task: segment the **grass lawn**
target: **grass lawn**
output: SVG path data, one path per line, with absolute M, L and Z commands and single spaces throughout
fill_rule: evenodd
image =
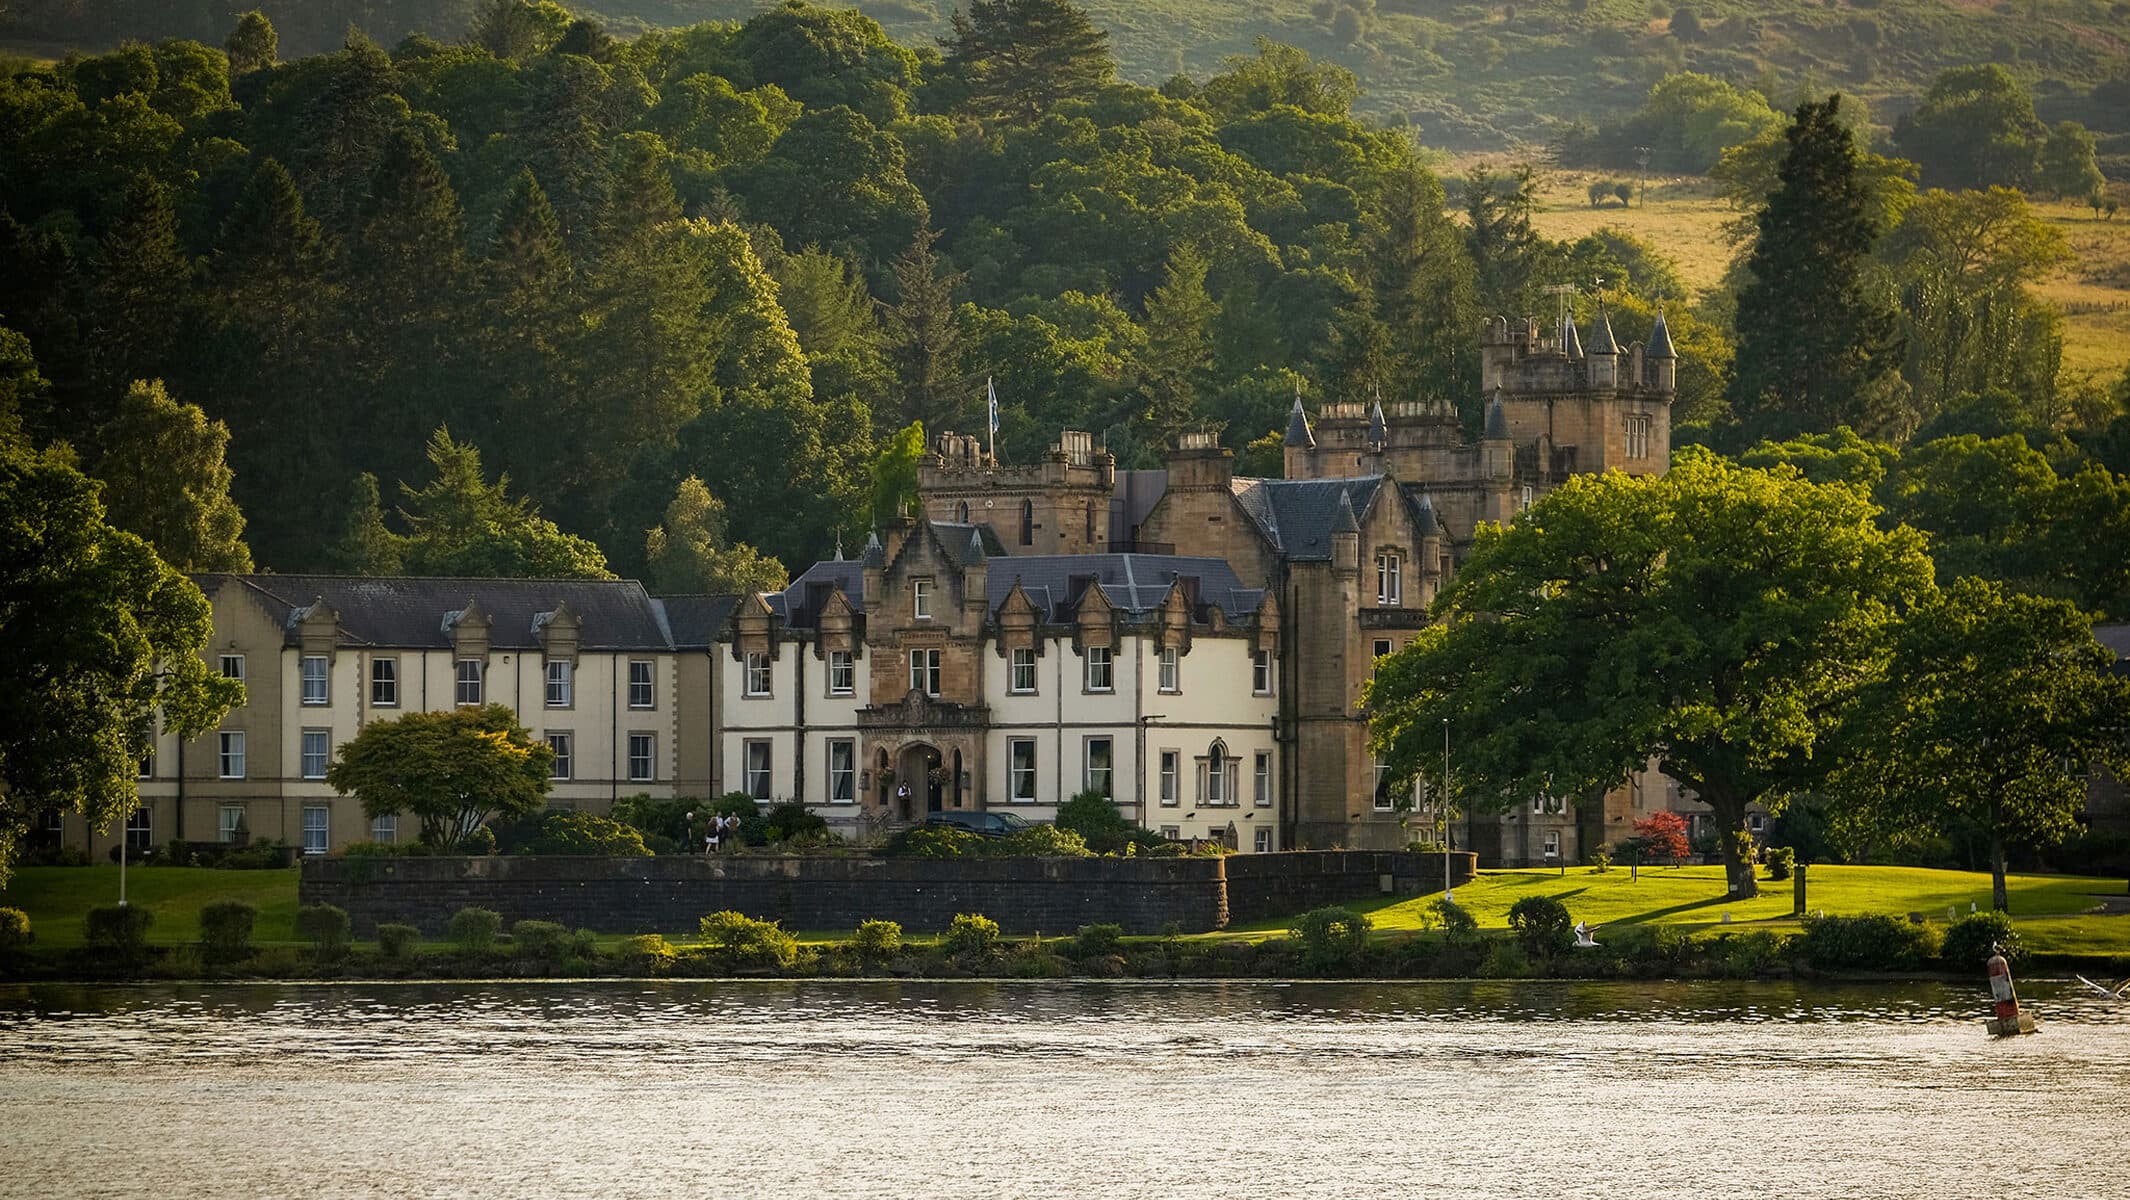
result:
M 127 870 L 128 903 L 153 910 L 156 918 L 148 939 L 157 945 L 197 942 L 201 907 L 220 899 L 238 899 L 253 904 L 259 911 L 253 936 L 257 943 L 294 942 L 294 917 L 297 906 L 297 870 L 224 870 L 208 868 L 134 867 Z M 38 949 L 65 949 L 83 944 L 83 918 L 90 908 L 117 902 L 119 869 L 115 866 L 86 867 L 32 867 L 15 870 L 6 889 L 0 891 L 0 907 L 18 907 L 28 914 Z

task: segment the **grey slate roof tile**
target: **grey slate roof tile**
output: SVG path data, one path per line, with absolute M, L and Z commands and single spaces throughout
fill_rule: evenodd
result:
M 414 649 L 449 649 L 454 642 L 447 628 L 448 616 L 475 601 L 491 617 L 490 643 L 499 649 L 537 649 L 537 625 L 565 602 L 581 620 L 580 645 L 586 649 L 669 649 L 672 643 L 659 613 L 640 582 L 625 580 L 543 580 L 254 574 L 198 576 L 203 588 L 240 587 L 248 590 L 282 621 L 292 645 L 297 635 L 293 623 L 317 599 L 339 613 L 343 644 Z

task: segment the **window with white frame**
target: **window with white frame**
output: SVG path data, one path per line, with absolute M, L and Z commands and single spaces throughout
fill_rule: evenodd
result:
M 545 668 L 545 705 L 550 708 L 567 708 L 573 705 L 573 664 L 570 660 L 557 659 L 547 661 Z
M 150 751 L 137 760 L 137 778 L 145 780 L 154 778 L 155 756 L 152 747 Z
M 1157 682 L 1159 691 L 1166 693 L 1175 693 L 1180 691 L 1180 651 L 1174 647 L 1163 647 L 1159 653 Z
M 1395 607 L 1402 605 L 1402 571 L 1401 556 L 1393 552 L 1381 552 L 1376 557 L 1377 577 L 1377 605 Z
M 855 742 L 851 739 L 831 739 L 827 742 L 828 798 L 831 803 L 855 803 L 856 797 Z
M 455 672 L 455 703 L 460 706 L 482 705 L 484 692 L 484 665 L 481 659 L 463 658 L 456 661 Z
M 1254 833 L 1254 851 L 1258 853 L 1268 853 L 1273 852 L 1273 830 L 1269 827 L 1258 827 Z
M 1534 488 L 1530 485 L 1522 485 L 1520 491 L 1519 510 L 1527 510 L 1531 508 L 1534 502 L 1535 495 Z
M 850 696 L 855 693 L 853 652 L 849 650 L 830 650 L 828 654 L 828 691 L 830 696 Z
M 1016 694 L 1034 694 L 1038 687 L 1035 651 L 1032 647 L 1023 647 L 1010 650 L 1010 691 Z
M 300 661 L 300 690 L 301 704 L 308 706 L 321 706 L 329 703 L 330 695 L 329 663 L 325 655 L 303 655 Z
M 1112 653 L 1109 647 L 1088 647 L 1085 653 L 1085 690 L 1092 692 L 1113 692 L 1113 672 Z
M 302 821 L 303 853 L 307 856 L 322 856 L 328 852 L 330 843 L 330 814 L 328 808 L 321 806 L 306 806 L 303 810 Z
M 1387 639 L 1376 639 L 1373 643 L 1373 658 L 1380 659 L 1389 655 L 1393 652 L 1393 642 Z
M 387 844 L 392 844 L 397 842 L 398 813 L 384 813 L 371 818 L 369 833 L 371 841 Z
M 146 851 L 154 845 L 151 810 L 146 806 L 139 806 L 134 809 L 127 819 L 125 827 L 125 840 L 130 851 L 137 852 Z
M 330 731 L 325 729 L 305 729 L 301 731 L 300 752 L 301 777 L 307 780 L 325 779 L 330 758 Z
M 1209 748 L 1206 756 L 1198 761 L 1198 803 L 1210 807 L 1233 807 L 1240 801 L 1237 794 L 1239 761 L 1228 753 L 1223 742 L 1216 740 Z
M 1644 414 L 1628 415 L 1625 420 L 1625 448 L 1627 457 L 1631 459 L 1649 458 L 1650 448 L 1651 416 Z
M 245 806 L 238 804 L 226 804 L 219 807 L 218 815 L 218 840 L 225 844 L 237 842 L 248 834 Z
M 1547 859 L 1558 859 L 1560 855 L 1561 837 L 1558 831 L 1549 830 L 1543 834 L 1543 856 Z
M 1273 659 L 1270 649 L 1259 649 L 1253 652 L 1253 694 L 1263 696 L 1272 694 L 1274 685 Z
M 765 739 L 749 739 L 744 744 L 744 784 L 747 795 L 759 801 L 766 801 L 771 797 L 772 743 Z
M 1161 837 L 1170 841 L 1180 840 L 1181 835 L 1180 827 L 1172 825 L 1164 825 L 1157 831 Z
M 745 694 L 750 697 L 766 697 L 770 695 L 772 682 L 771 661 L 766 653 L 748 652 L 745 658 Z
M 636 659 L 628 662 L 627 704 L 630 709 L 650 709 L 655 707 L 655 664 L 649 660 Z
M 399 701 L 398 696 L 397 661 L 396 657 L 382 657 L 371 660 L 371 704 L 376 707 L 396 707 Z
M 628 735 L 628 754 L 627 761 L 628 779 L 632 782 L 650 782 L 655 780 L 656 739 L 654 734 L 647 732 L 633 732 Z
M 1565 811 L 1565 802 L 1562 798 L 1541 796 L 1533 799 L 1531 803 L 1531 811 L 1535 814 L 1558 814 Z
M 1176 806 L 1180 799 L 1180 750 L 1164 749 L 1159 752 L 1159 802 L 1165 806 Z
M 1091 737 L 1084 741 L 1083 789 L 1096 792 L 1104 796 L 1113 798 L 1113 741 L 1107 737 Z
M 1036 799 L 1037 767 L 1037 744 L 1034 738 L 1014 738 L 1008 740 L 1009 786 L 1008 797 L 1014 803 L 1033 803 Z
M 219 657 L 219 672 L 222 677 L 240 682 L 245 681 L 245 656 L 241 654 L 224 654 Z
M 1272 783 L 1272 756 L 1269 751 L 1259 750 L 1254 753 L 1254 782 L 1253 803 L 1258 807 L 1269 807 L 1273 806 Z
M 929 576 L 912 579 L 911 585 L 913 618 L 924 620 L 932 619 L 932 591 L 933 581 Z
M 1388 763 L 1378 758 L 1373 764 L 1374 786 L 1373 809 L 1378 812 L 1394 811 L 1395 804 L 1391 788 L 1391 769 Z
M 218 739 L 218 764 L 220 777 L 226 779 L 242 779 L 246 777 L 246 734 L 242 731 L 220 731 Z
M 553 752 L 550 774 L 552 780 L 569 780 L 573 778 L 574 762 L 574 742 L 573 733 L 569 731 L 549 731 L 545 736 L 547 744 Z
M 941 650 L 934 649 L 914 649 L 909 652 L 909 687 L 933 698 L 940 694 Z

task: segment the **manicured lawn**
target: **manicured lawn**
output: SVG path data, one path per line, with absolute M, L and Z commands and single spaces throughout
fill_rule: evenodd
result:
M 297 905 L 297 869 L 261 870 L 224 870 L 207 868 L 135 867 L 127 871 L 128 902 L 156 913 L 149 941 L 158 944 L 180 944 L 198 941 L 198 915 L 204 905 L 223 899 L 241 899 L 259 908 L 253 939 L 261 943 L 295 941 L 293 920 Z M 0 890 L 0 906 L 20 908 L 28 914 L 39 949 L 62 949 L 83 943 L 83 917 L 90 908 L 117 902 L 119 869 L 115 866 L 86 867 L 30 867 L 15 871 L 6 890 Z

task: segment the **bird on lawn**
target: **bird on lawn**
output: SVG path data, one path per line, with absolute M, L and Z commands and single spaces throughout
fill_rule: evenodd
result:
M 2126 995 L 2130 995 L 2130 977 L 2110 987 L 2097 983 L 2082 976 L 2073 976 L 2086 986 L 2101 995 L 2114 999 L 2125 999 Z
M 1585 922 L 1580 921 L 1572 928 L 1577 938 L 1575 945 L 1579 948 L 1589 948 L 1598 946 L 1594 939 L 1594 929 Z

